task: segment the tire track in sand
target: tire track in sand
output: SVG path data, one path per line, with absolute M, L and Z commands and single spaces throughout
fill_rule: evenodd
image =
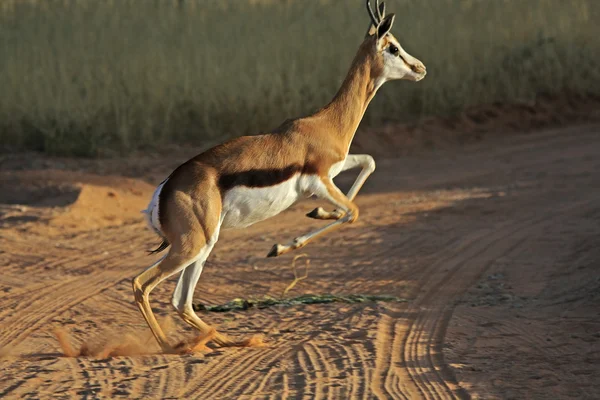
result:
M 3 319 L 3 328 L 0 332 L 0 347 L 15 347 L 24 340 L 32 333 L 38 330 L 58 316 L 73 307 L 132 276 L 132 265 L 144 265 L 148 262 L 143 260 L 143 256 L 137 257 L 124 266 L 122 262 L 123 251 L 120 241 L 105 241 L 101 251 L 84 251 L 92 258 L 98 257 L 108 252 L 116 255 L 103 259 L 100 271 L 87 275 L 69 276 L 67 281 L 63 281 L 31 295 L 22 293 L 15 297 L 10 298 L 9 304 L 0 303 L 1 308 L 8 307 L 12 304 L 18 304 L 11 316 Z M 78 255 L 63 261 L 72 266 L 75 272 L 78 266 L 85 263 L 87 259 Z M 92 243 L 89 247 L 97 247 L 97 243 Z M 135 267 L 136 272 L 141 268 Z
M 550 207 L 539 211 L 535 215 L 548 215 L 552 217 L 530 218 L 515 224 L 510 224 L 489 234 L 484 234 L 469 243 L 453 256 L 443 258 L 434 269 L 438 271 L 447 270 L 448 274 L 441 274 L 438 279 L 431 280 L 422 287 L 425 294 L 411 303 L 406 311 L 407 315 L 417 315 L 409 324 L 404 336 L 404 342 L 401 349 L 393 348 L 395 357 L 401 352 L 401 359 L 412 384 L 408 385 L 406 395 L 410 397 L 417 396 L 429 399 L 456 398 L 470 398 L 469 394 L 457 384 L 451 368 L 445 363 L 442 350 L 445 333 L 454 308 L 461 295 L 479 279 L 496 259 L 500 258 L 511 252 L 524 243 L 526 238 L 543 231 L 545 226 L 554 224 L 563 217 L 568 210 L 580 209 L 594 203 L 596 199 L 558 207 Z
M 456 302 L 468 287 L 479 278 L 496 258 L 504 257 L 519 246 L 524 235 L 543 236 L 544 225 L 561 221 L 569 210 L 548 206 L 561 204 L 539 188 L 519 192 L 511 199 L 512 205 L 497 202 L 490 205 L 502 212 L 509 207 L 519 208 L 518 213 L 507 213 L 509 223 L 488 229 L 481 221 L 487 215 L 480 210 L 458 209 L 437 217 L 460 222 L 437 232 L 435 220 L 427 221 L 427 230 L 412 223 L 399 224 L 394 212 L 375 228 L 362 227 L 367 233 L 375 232 L 381 236 L 382 244 L 372 245 L 373 253 L 356 258 L 357 250 L 344 246 L 345 240 L 357 246 L 364 242 L 353 230 L 343 231 L 327 245 L 310 249 L 336 272 L 320 271 L 323 283 L 312 281 L 312 290 L 362 291 L 380 287 L 382 291 L 394 291 L 396 282 L 413 279 L 416 285 L 414 302 L 400 305 L 380 305 L 373 312 L 358 307 L 346 317 L 338 306 L 327 306 L 296 313 L 287 310 L 274 317 L 258 313 L 268 321 L 257 321 L 251 329 L 261 330 L 269 325 L 298 331 L 278 336 L 274 348 L 218 350 L 207 356 L 173 356 L 153 355 L 125 358 L 126 362 L 54 358 L 47 354 L 34 359 L 7 360 L 9 379 L 0 382 L 0 392 L 9 397 L 24 397 L 33 393 L 46 394 L 52 391 L 66 395 L 68 388 L 103 387 L 103 394 L 116 395 L 111 389 L 117 389 L 133 398 L 312 398 L 319 393 L 324 398 L 449 398 L 470 396 L 457 383 L 441 352 L 446 329 Z M 26 337 L 67 309 L 108 288 L 115 301 L 102 310 L 116 314 L 117 323 L 130 323 L 131 319 L 119 313 L 116 301 L 126 296 L 121 287 L 109 289 L 138 273 L 149 264 L 150 258 L 132 257 L 131 248 L 121 244 L 132 243 L 141 250 L 151 241 L 140 223 L 67 239 L 75 250 L 52 249 L 54 242 L 17 236 L 18 251 L 8 267 L 11 283 L 17 278 L 24 261 L 28 273 L 39 268 L 40 279 L 25 283 L 10 296 L 0 300 L 0 307 L 25 306 L 17 315 L 2 315 L 2 335 L 0 341 L 12 343 L 21 337 L 17 329 L 23 329 Z M 532 140 L 533 144 L 518 154 L 519 145 L 506 151 L 512 159 L 521 158 L 509 166 L 516 177 L 498 178 L 494 160 L 482 167 L 481 174 L 488 174 L 491 180 L 484 185 L 519 182 L 522 169 L 529 174 L 553 168 L 552 174 L 565 166 L 551 167 L 553 160 L 564 156 L 555 151 L 548 155 L 548 148 L 537 150 L 539 140 Z M 203 292 L 203 300 L 230 299 L 247 279 L 247 262 L 235 263 L 225 254 L 222 263 L 236 279 L 220 278 L 216 292 Z M 579 137 L 551 139 L 550 148 L 578 147 L 577 157 L 570 159 L 569 168 L 582 167 L 582 154 L 595 151 L 589 140 L 577 144 Z M 453 178 L 456 185 L 481 184 L 482 180 L 469 171 L 465 176 L 460 169 Z M 451 169 L 437 175 L 415 174 L 429 189 L 447 177 Z M 231 242 L 216 253 L 237 252 L 237 260 L 244 260 L 240 253 L 250 251 L 250 243 L 241 251 Z M 372 214 L 364 213 L 366 223 L 373 223 L 384 206 L 372 202 Z M 403 265 L 416 267 L 393 269 L 400 253 L 411 256 Z M 38 245 L 45 246 L 41 262 L 33 260 L 30 255 Z M 63 282 L 54 281 L 47 265 L 63 274 Z M 97 296 L 86 305 L 86 311 L 104 301 Z M 356 265 L 365 264 L 365 270 L 348 270 L 349 259 Z M 74 311 L 66 313 L 80 324 L 83 318 Z M 596 198 L 571 207 L 588 208 Z M 473 154 L 475 160 L 487 161 L 488 154 Z M 553 219 L 532 218 L 532 212 L 548 215 Z M 271 232 L 275 224 L 251 232 Z M 331 321 L 343 327 L 340 332 L 330 328 Z M 271 281 L 284 285 L 278 275 L 273 273 Z M 160 306 L 172 313 L 166 297 Z M 335 257 L 330 254 L 330 246 L 339 245 Z M 266 263 L 271 272 L 281 266 Z M 34 304 L 26 304 L 28 289 Z M 235 290 L 227 288 L 227 283 L 236 281 Z M 135 305 L 122 304 L 134 314 Z M 375 273 L 364 277 L 369 265 Z M 349 280 L 348 286 L 334 285 Z M 46 351 L 40 346 L 32 351 Z M 385 270 L 376 269 L 380 262 Z M 451 213 L 460 213 L 454 220 Z

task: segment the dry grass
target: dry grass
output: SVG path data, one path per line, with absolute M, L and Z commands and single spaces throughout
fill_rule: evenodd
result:
M 207 143 L 237 135 L 257 133 L 275 127 L 286 118 L 306 114 L 325 104 L 335 94 L 369 22 L 362 0 L 199 1 L 84 0 L 4 1 L 0 7 L 0 144 L 6 149 L 23 148 L 61 154 L 86 156 L 158 147 L 172 143 Z M 393 31 L 408 51 L 424 61 L 430 74 L 422 83 L 395 82 L 384 87 L 368 111 L 365 122 L 370 125 L 418 118 L 425 115 L 448 114 L 476 104 L 529 101 L 544 93 L 600 94 L 600 28 L 600 3 L 595 0 L 528 0 L 525 7 L 523 0 L 387 0 L 389 10 L 398 14 Z

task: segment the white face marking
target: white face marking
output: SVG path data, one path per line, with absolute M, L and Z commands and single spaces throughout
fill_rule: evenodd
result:
M 251 188 L 243 186 L 234 187 L 227 192 L 224 197 L 222 213 L 223 217 L 222 229 L 237 228 L 243 228 L 272 217 L 287 209 L 301 198 L 314 193 L 315 180 L 319 180 L 318 177 L 310 175 L 296 175 L 284 182 L 273 186 L 261 188 Z
M 395 38 L 390 33 L 386 36 L 389 44 L 379 50 L 382 52 L 384 64 L 384 71 L 381 79 L 385 82 L 386 81 L 402 79 L 406 79 L 414 81 L 418 81 L 424 78 L 427 72 L 419 73 L 413 71 L 410 66 L 424 65 L 419 60 L 413 57 L 406 52 Z M 398 55 L 395 55 L 390 52 L 390 46 L 395 46 L 398 50 Z

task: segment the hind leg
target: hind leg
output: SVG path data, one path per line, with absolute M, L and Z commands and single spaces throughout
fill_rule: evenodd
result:
M 193 297 L 194 291 L 203 269 L 205 262 L 213 248 L 217 240 L 218 230 L 207 244 L 198 260 L 188 266 L 181 274 L 173 294 L 172 303 L 175 308 L 183 320 L 193 327 L 199 330 L 202 335 L 206 335 L 220 346 L 247 346 L 251 344 L 252 340 L 235 341 L 224 335 L 217 332 L 201 319 L 198 316 L 193 309 Z M 201 342 L 199 348 L 203 347 L 204 342 Z
M 161 282 L 199 260 L 205 261 L 209 251 L 209 239 L 214 232 L 218 232 L 218 223 L 220 212 L 220 199 L 207 199 L 203 202 L 193 201 L 190 195 L 180 192 L 172 194 L 171 198 L 166 198 L 165 216 L 161 227 L 165 236 L 171 244 L 168 255 L 150 267 L 134 279 L 132 283 L 136 302 L 147 323 L 159 344 L 164 351 L 173 351 L 155 317 L 149 304 L 149 296 L 152 290 Z M 198 209 L 198 202 L 205 207 Z
M 218 343 L 220 334 L 217 335 L 212 328 L 198 317 L 193 309 L 193 294 L 203 269 L 204 265 L 218 238 L 218 227 L 215 234 L 202 250 L 202 254 L 200 258 L 184 269 L 180 276 L 173 294 L 172 301 L 172 305 L 186 323 L 199 330 L 201 334 L 206 335 L 212 334 Z
M 133 279 L 132 285 L 136 302 L 141 312 L 162 350 L 166 352 L 172 352 L 173 348 L 169 344 L 167 339 L 156 319 L 151 308 L 149 301 L 149 296 L 152 290 L 160 283 L 164 280 L 180 271 L 190 264 L 194 262 L 199 255 L 198 253 L 194 254 L 183 252 L 177 252 L 178 249 L 173 247 L 165 257 L 157 262 Z

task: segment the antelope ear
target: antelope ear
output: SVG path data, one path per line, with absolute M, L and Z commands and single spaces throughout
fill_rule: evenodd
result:
M 380 39 L 386 35 L 391 29 L 394 22 L 395 16 L 393 13 L 388 15 L 382 20 L 377 28 L 377 38 Z

